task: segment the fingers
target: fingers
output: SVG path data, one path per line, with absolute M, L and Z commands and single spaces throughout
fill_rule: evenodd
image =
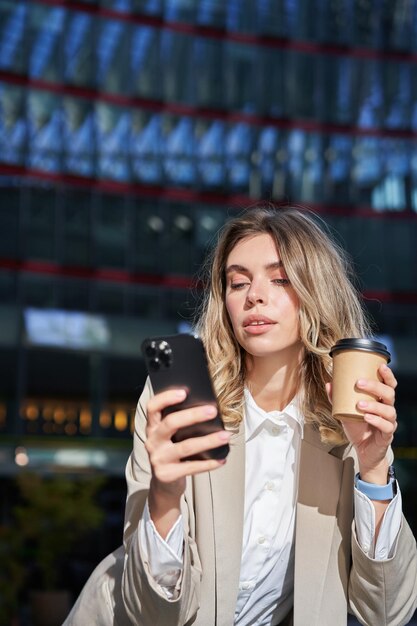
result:
M 154 468 L 153 474 L 157 480 L 166 484 L 171 483 L 192 475 L 215 470 L 225 464 L 226 460 L 220 460 L 210 459 L 206 460 L 188 461 L 184 463 L 176 463 L 164 464 Z
M 151 464 L 155 467 L 161 464 L 177 463 L 186 458 L 191 457 L 202 452 L 217 448 L 229 442 L 231 433 L 222 430 L 208 435 L 192 437 L 175 443 L 171 442 L 167 445 L 151 444 L 148 450 L 150 458 Z
M 394 406 L 395 400 L 395 389 L 397 385 L 396 379 L 391 369 L 385 365 L 381 365 L 378 371 L 381 377 L 381 381 L 366 379 L 359 379 L 356 384 L 357 388 L 364 391 L 366 393 L 374 396 L 379 402 L 387 405 Z
M 180 428 L 186 427 L 213 419 L 217 414 L 217 410 L 215 406 L 205 405 L 201 406 L 174 412 L 168 415 L 162 420 L 158 429 L 158 436 L 164 439 L 171 438 L 178 430 Z
M 185 400 L 186 396 L 186 391 L 183 389 L 175 389 L 171 390 L 168 390 L 155 395 L 149 401 L 147 407 L 148 424 L 151 426 L 158 424 L 162 418 L 162 411 L 169 406 L 172 406 Z
M 213 459 L 182 462 L 182 459 L 192 457 L 202 452 L 211 450 L 226 444 L 230 439 L 232 433 L 222 430 L 205 435 L 192 437 L 173 443 L 172 438 L 179 429 L 196 425 L 214 418 L 217 414 L 217 407 L 206 405 L 190 408 L 175 410 L 175 406 L 186 399 L 186 390 L 176 389 L 156 394 L 148 403 L 147 410 L 148 420 L 145 446 L 149 456 L 153 476 L 159 481 L 166 484 L 173 484 L 186 476 L 215 469 L 223 465 L 226 461 Z M 162 418 L 163 410 L 170 406 L 174 407 L 174 411 Z

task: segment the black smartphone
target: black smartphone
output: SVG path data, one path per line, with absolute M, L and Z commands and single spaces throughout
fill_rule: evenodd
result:
M 142 352 L 154 392 L 158 393 L 169 389 L 180 388 L 187 389 L 187 398 L 182 402 L 169 407 L 162 413 L 164 417 L 171 412 L 202 405 L 210 404 L 217 407 L 218 413 L 214 419 L 179 429 L 172 439 L 176 442 L 193 437 L 203 436 L 225 428 L 219 412 L 219 408 L 209 372 L 205 350 L 202 342 L 198 337 L 188 334 L 176 334 L 178 335 L 146 338 L 142 344 Z M 205 451 L 184 459 L 189 460 L 224 459 L 229 451 L 229 445 L 225 444 L 214 449 Z

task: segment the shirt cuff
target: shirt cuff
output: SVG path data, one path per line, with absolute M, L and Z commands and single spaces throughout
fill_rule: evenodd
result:
M 358 543 L 363 551 L 367 556 L 376 560 L 385 560 L 392 557 L 395 551 L 396 541 L 401 526 L 402 514 L 402 501 L 400 489 L 397 482 L 397 493 L 388 505 L 384 514 L 381 524 L 377 540 L 375 545 L 375 509 L 371 500 L 364 494 L 355 487 L 354 490 L 355 512 L 355 524 Z
M 148 562 L 151 575 L 160 586 L 164 592 L 168 599 L 175 599 L 179 593 L 183 563 L 184 539 L 182 520 L 181 514 L 169 532 L 165 540 L 159 534 L 150 516 L 148 502 L 146 501 L 140 526 L 139 535 L 140 546 L 144 559 Z

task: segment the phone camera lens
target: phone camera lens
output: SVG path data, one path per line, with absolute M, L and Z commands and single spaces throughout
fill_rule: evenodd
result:
M 159 358 L 157 357 L 153 357 L 149 362 L 149 368 L 153 371 L 157 371 L 159 370 L 161 366 L 161 362 Z
M 161 361 L 163 362 L 166 367 L 167 367 L 171 364 L 172 360 L 172 350 L 167 344 L 167 346 L 160 354 Z
M 153 340 L 150 344 L 148 344 L 145 351 L 147 356 L 151 358 L 156 356 L 157 352 L 157 349 L 156 344 Z

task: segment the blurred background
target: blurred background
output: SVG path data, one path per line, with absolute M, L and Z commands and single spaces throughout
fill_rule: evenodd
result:
M 399 382 L 397 406 L 400 420 L 395 442 L 397 472 L 409 521 L 417 533 L 417 106 L 417 0 L 0 0 L 0 624 L 55 626 L 63 621 L 48 611 L 37 618 L 35 590 L 64 589 L 62 617 L 99 560 L 121 544 L 125 496 L 124 467 L 131 448 L 135 406 L 146 376 L 139 346 L 148 335 L 187 330 L 198 295 L 196 273 L 221 224 L 236 212 L 261 200 L 307 206 L 318 212 L 353 258 L 363 294 L 378 335 L 393 353 L 392 365 Z

